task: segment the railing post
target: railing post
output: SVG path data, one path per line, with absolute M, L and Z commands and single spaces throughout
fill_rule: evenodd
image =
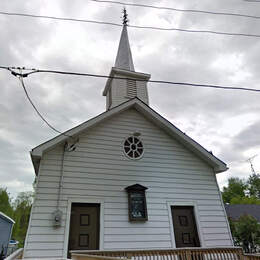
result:
M 126 258 L 130 260 L 131 260 L 131 253 L 127 252 L 126 254 Z
M 189 249 L 185 251 L 186 260 L 192 260 L 192 256 L 191 258 L 192 253 L 191 255 L 191 250 Z
M 241 248 L 237 250 L 238 252 L 237 253 L 237 257 L 238 255 L 239 260 L 242 260 L 246 259 L 243 253 L 243 252 L 242 248 Z M 234 253 L 235 253 L 235 252 L 234 251 Z

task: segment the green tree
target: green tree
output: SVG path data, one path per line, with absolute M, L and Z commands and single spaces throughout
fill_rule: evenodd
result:
M 13 218 L 13 213 L 14 215 L 13 209 L 11 203 L 11 199 L 8 193 L 6 188 L 0 188 L 0 211 L 7 215 L 8 216 L 12 218 Z
M 249 195 L 257 198 L 260 200 L 260 174 L 251 174 L 253 175 L 249 176 L 248 183 L 248 187 Z
M 245 215 L 240 217 L 238 221 L 233 221 L 229 218 L 231 230 L 234 241 L 236 246 L 242 246 L 245 252 L 249 253 L 253 253 L 256 251 L 256 247 L 260 245 L 260 225 L 255 218 L 249 215 Z
M 233 198 L 240 198 L 245 197 L 247 188 L 247 183 L 244 181 L 238 178 L 229 178 L 228 181 L 228 187 L 224 186 L 223 189 L 222 195 L 224 203 L 230 203 Z
M 23 247 L 26 234 L 28 226 L 31 208 L 33 200 L 33 193 L 31 192 L 22 192 L 20 193 L 19 193 L 13 204 L 14 210 L 14 219 L 16 223 L 15 223 L 13 231 L 13 238 L 14 238 L 19 241 L 19 247 Z

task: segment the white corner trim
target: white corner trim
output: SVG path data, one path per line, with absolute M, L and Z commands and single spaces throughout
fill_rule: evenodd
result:
M 228 231 L 233 248 L 234 246 L 234 242 L 231 230 L 229 223 L 228 218 L 225 207 L 222 196 L 221 191 L 219 187 L 218 183 L 215 172 L 214 174 L 215 180 L 217 187 L 218 192 L 220 199 L 222 207 L 224 212 L 224 216 L 226 220 L 227 226 Z
M 70 197 L 69 199 L 68 197 L 67 211 L 66 222 L 65 227 L 64 240 L 63 257 L 67 259 L 67 255 L 69 238 L 70 220 L 71 207 L 72 203 L 95 203 L 100 204 L 100 233 L 99 250 L 103 250 L 104 248 L 104 199 L 96 198 L 90 197 L 92 198 L 86 197 Z
M 188 201 L 177 199 L 178 200 L 170 201 L 165 202 L 167 203 L 168 213 L 170 225 L 170 230 L 172 246 L 174 248 L 176 248 L 176 244 L 174 232 L 174 228 L 172 219 L 171 206 L 193 206 L 194 208 L 195 222 L 196 220 L 197 229 L 201 247 L 205 247 L 205 243 L 204 239 L 200 222 L 199 210 L 198 209 L 197 202 L 195 201 Z
M 38 191 L 38 187 L 40 179 L 40 176 L 42 165 L 41 163 L 39 166 L 39 173 L 37 177 L 36 178 L 35 195 L 35 197 L 34 197 L 30 213 L 29 221 L 27 230 L 24 244 L 23 258 L 25 256 L 26 258 L 26 250 L 27 248 L 29 235 L 31 234 L 31 227 L 34 211 L 36 206 L 35 206 L 37 198 Z

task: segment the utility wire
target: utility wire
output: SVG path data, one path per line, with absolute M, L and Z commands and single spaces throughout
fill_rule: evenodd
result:
M 132 6 L 149 8 L 165 10 L 172 11 L 184 12 L 197 13 L 210 14 L 215 15 L 234 16 L 247 18 L 260 19 L 260 16 L 251 15 L 245 14 L 236 13 L 224 12 L 217 12 L 201 10 L 190 9 L 186 9 L 167 7 L 159 6 L 140 4 L 134 3 L 130 3 L 118 1 L 97 0 L 96 0 L 89 0 L 91 1 L 100 3 L 104 3 L 117 4 L 127 6 Z M 260 0 L 245 0 L 243 1 L 254 2 L 260 2 Z
M 138 82 L 147 82 L 161 84 L 176 85 L 180 85 L 192 87 L 211 88 L 219 89 L 234 90 L 248 91 L 255 92 L 260 92 L 260 89 L 249 88 L 241 87 L 226 86 L 220 85 L 204 84 L 200 84 L 185 82 L 177 82 L 161 80 L 148 80 L 134 79 Z M 14 73 L 21 77 L 26 77 L 29 75 L 36 73 L 43 73 L 60 74 L 64 75 L 81 76 L 100 78 L 114 79 L 127 80 L 132 80 L 132 78 L 119 77 L 115 76 L 110 76 L 98 74 L 83 73 L 77 72 L 62 71 L 56 70 L 51 70 L 33 69 L 33 71 L 27 73 L 19 74 L 21 73 L 11 72 L 14 76 Z M 0 69 L 6 69 L 11 71 L 11 69 L 18 69 L 20 68 L 10 67 L 0 66 Z
M 260 38 L 260 34 L 237 33 L 208 30 L 200 30 L 186 29 L 170 27 L 166 28 L 150 26 L 148 26 L 128 25 L 128 27 L 132 28 L 141 29 L 149 29 L 153 30 L 170 31 L 176 31 L 192 33 L 200 33 L 215 34 L 219 35 L 236 36 L 249 37 Z M 113 26 L 122 27 L 122 25 L 118 23 L 107 22 L 101 21 L 92 20 L 80 19 L 73 18 L 59 17 L 54 16 L 36 15 L 32 14 L 18 13 L 4 12 L 0 11 L 0 15 L 17 16 L 27 17 L 34 18 L 40 18 L 56 20 L 67 21 L 77 22 L 90 23 L 108 25 Z
M 100 21 L 91 20 L 81 19 L 72 18 L 60 17 L 52 16 L 40 15 L 28 14 L 22 13 L 18 13 L 4 12 L 0 11 L 0 14 L 4 15 L 13 16 L 31 17 L 32 18 L 40 18 L 56 20 L 69 21 L 76 22 L 93 23 L 98 24 L 102 24 L 109 25 L 118 26 L 122 27 L 122 25 L 117 23 L 106 22 Z
M 65 134 L 62 132 L 58 130 L 49 123 L 43 116 L 39 111 L 33 102 L 28 93 L 24 82 L 22 74 L 20 73 L 15 72 L 10 69 L 9 69 L 14 76 L 18 77 L 19 81 L 20 81 L 26 96 L 32 106 L 38 115 L 48 126 L 49 127 L 54 131 L 58 133 L 67 137 L 69 137 L 73 139 L 74 140 L 72 136 Z M 21 72 L 21 69 L 20 70 Z

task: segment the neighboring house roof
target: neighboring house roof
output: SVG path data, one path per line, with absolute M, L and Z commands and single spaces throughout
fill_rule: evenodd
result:
M 246 205 L 238 204 L 236 205 L 225 205 L 226 212 L 228 217 L 232 218 L 234 220 L 238 220 L 240 216 L 246 215 L 250 215 L 256 218 L 259 223 L 260 221 L 260 205 L 251 205 L 253 204 Z
M 0 210 L 0 218 L 4 219 L 8 222 L 9 222 L 13 224 L 15 223 L 15 221 L 6 215 L 2 212 Z
M 38 146 L 31 151 L 31 155 L 36 175 L 38 174 L 38 170 L 41 158 L 43 152 L 47 151 L 51 149 L 55 146 L 63 143 L 68 140 L 70 136 L 76 137 L 84 131 L 95 126 L 104 120 L 106 120 L 115 115 L 131 108 L 134 108 L 150 121 L 156 125 L 161 128 L 171 136 L 176 139 L 182 144 L 189 150 L 193 152 L 204 161 L 208 164 L 213 167 L 214 171 L 217 173 L 225 171 L 228 169 L 225 163 L 216 157 L 191 138 L 184 133 L 163 117 L 143 102 L 137 98 L 134 98 L 111 109 L 75 127 L 52 139 Z

